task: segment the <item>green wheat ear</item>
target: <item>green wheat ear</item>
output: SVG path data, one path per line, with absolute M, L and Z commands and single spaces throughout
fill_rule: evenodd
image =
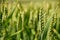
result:
M 41 40 L 45 40 L 47 35 L 47 33 L 50 27 L 50 23 L 52 20 L 52 16 L 53 18 L 54 13 L 52 13 L 45 26 L 44 25 L 44 29 L 43 32 L 41 36 Z

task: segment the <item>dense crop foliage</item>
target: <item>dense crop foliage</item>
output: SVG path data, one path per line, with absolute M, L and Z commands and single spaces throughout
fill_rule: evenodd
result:
M 30 3 L 32 4 L 30 4 L 26 7 L 23 6 L 22 3 L 18 2 L 18 1 L 14 3 L 8 3 L 7 1 L 5 2 L 1 2 L 0 5 L 0 40 L 60 40 L 60 9 L 58 1 L 55 5 L 55 3 L 47 3 L 45 2 L 41 3 L 39 7 L 37 5 L 37 7 L 33 5 L 35 4 Z

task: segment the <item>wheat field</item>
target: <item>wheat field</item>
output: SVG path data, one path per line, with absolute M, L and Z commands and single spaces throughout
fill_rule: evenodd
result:
M 60 1 L 50 1 L 52 2 L 48 1 L 43 1 L 39 3 L 38 2 L 34 3 L 35 2 L 30 2 L 27 4 L 26 4 L 22 2 L 17 1 L 19 0 L 15 0 L 15 2 L 10 2 L 9 4 L 8 0 L 3 1 L 5 0 L 1 1 L 0 2 L 0 40 L 60 40 Z

